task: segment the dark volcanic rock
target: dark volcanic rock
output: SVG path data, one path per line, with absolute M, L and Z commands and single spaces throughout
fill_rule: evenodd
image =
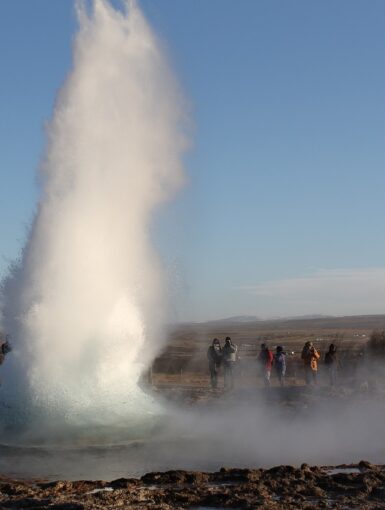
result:
M 376 466 L 372 464 L 367 461 L 361 460 L 358 464 L 359 469 L 364 470 L 376 470 L 377 468 Z
M 30 509 L 35 509 L 35 510 L 47 508 L 51 505 L 51 500 L 47 499 L 27 498 L 23 498 L 10 501 L 6 501 L 1 504 L 5 508 L 19 509 L 23 510 Z
M 250 510 L 255 508 L 274 510 L 300 510 L 324 508 L 342 510 L 357 508 L 368 510 L 385 509 L 385 468 L 362 461 L 357 466 L 340 466 L 336 469 L 324 467 L 311 467 L 305 464 L 298 468 L 291 466 L 278 466 L 267 470 L 257 469 L 241 469 L 223 468 L 217 472 L 211 473 L 177 470 L 162 472 L 148 473 L 140 479 L 120 478 L 109 483 L 104 481 L 78 481 L 74 482 L 62 481 L 43 483 L 23 482 L 0 478 L 0 509 L 29 510 L 110 510 L 120 508 L 129 508 L 135 510 L 153 510 L 192 509 L 202 507 Z
M 48 508 L 51 510 L 84 510 L 84 505 L 78 503 L 74 503 L 68 502 L 70 503 L 61 503 L 52 505 Z
M 180 470 L 173 470 L 171 471 L 163 472 L 159 472 L 149 473 L 141 477 L 141 481 L 146 484 L 159 484 L 163 485 L 182 484 L 198 484 L 207 481 L 209 475 L 205 473 L 199 472 L 192 472 Z
M 114 489 L 126 489 L 136 485 L 140 484 L 140 481 L 138 479 L 128 478 L 130 479 L 123 478 L 119 478 L 107 484 L 104 481 L 104 485 L 108 485 L 108 486 L 113 488 Z

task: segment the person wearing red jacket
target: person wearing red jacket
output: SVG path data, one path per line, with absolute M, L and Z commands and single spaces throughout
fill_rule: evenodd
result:
M 259 354 L 258 359 L 260 366 L 261 370 L 261 374 L 264 381 L 265 387 L 270 387 L 270 381 L 271 371 L 273 363 L 273 353 L 271 352 L 266 344 L 261 344 L 261 350 Z

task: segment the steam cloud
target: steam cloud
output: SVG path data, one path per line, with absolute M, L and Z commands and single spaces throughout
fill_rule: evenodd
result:
M 182 126 L 184 119 L 183 100 L 159 44 L 135 2 L 129 2 L 125 13 L 114 10 L 106 0 L 94 0 L 90 12 L 82 1 L 77 4 L 80 28 L 74 43 L 73 69 L 59 95 L 48 131 L 48 141 L 44 160 L 40 170 L 41 198 L 21 262 L 3 284 L 3 329 L 12 334 L 15 351 L 7 360 L 4 394 L 14 399 L 25 395 L 36 404 L 63 411 L 65 415 L 87 423 L 90 419 L 105 422 L 128 413 L 135 403 L 135 414 L 147 409 L 146 399 L 136 384 L 142 370 L 161 346 L 165 308 L 163 300 L 161 267 L 149 240 L 149 227 L 155 207 L 170 197 L 183 183 L 181 157 L 185 144 Z

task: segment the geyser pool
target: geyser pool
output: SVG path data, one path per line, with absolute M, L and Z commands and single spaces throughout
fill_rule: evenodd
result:
M 183 180 L 181 158 L 185 145 L 182 126 L 184 116 L 181 95 L 159 43 L 134 0 L 127 3 L 125 12 L 115 10 L 107 0 L 94 0 L 89 10 L 84 2 L 77 2 L 79 25 L 73 48 L 73 68 L 59 94 L 47 133 L 47 145 L 40 171 L 41 197 L 20 262 L 16 264 L 3 284 L 2 303 L 2 328 L 11 334 L 14 348 L 4 364 L 1 397 L 9 423 L 36 421 L 47 427 L 65 423 L 78 426 L 125 424 L 140 422 L 161 412 L 159 405 L 141 391 L 137 384 L 140 375 L 162 345 L 162 327 L 165 311 L 161 265 L 151 245 L 149 227 L 155 209 L 178 189 Z

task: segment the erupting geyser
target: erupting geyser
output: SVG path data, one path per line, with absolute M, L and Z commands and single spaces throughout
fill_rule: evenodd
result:
M 160 266 L 149 239 L 149 224 L 156 206 L 170 197 L 184 180 L 180 157 L 184 148 L 182 99 L 159 44 L 135 2 L 129 2 L 125 13 L 114 10 L 106 0 L 94 0 L 90 13 L 82 2 L 78 4 L 79 31 L 75 39 L 73 69 L 59 95 L 48 131 L 48 142 L 41 170 L 41 199 L 21 261 L 6 280 L 3 287 L 3 328 L 12 335 L 14 350 L 4 365 L 3 398 L 13 406 L 20 402 L 32 404 L 31 409 L 45 410 L 68 421 L 83 424 L 116 422 L 121 418 L 151 411 L 151 403 L 137 386 L 139 376 L 161 345 L 164 307 Z

